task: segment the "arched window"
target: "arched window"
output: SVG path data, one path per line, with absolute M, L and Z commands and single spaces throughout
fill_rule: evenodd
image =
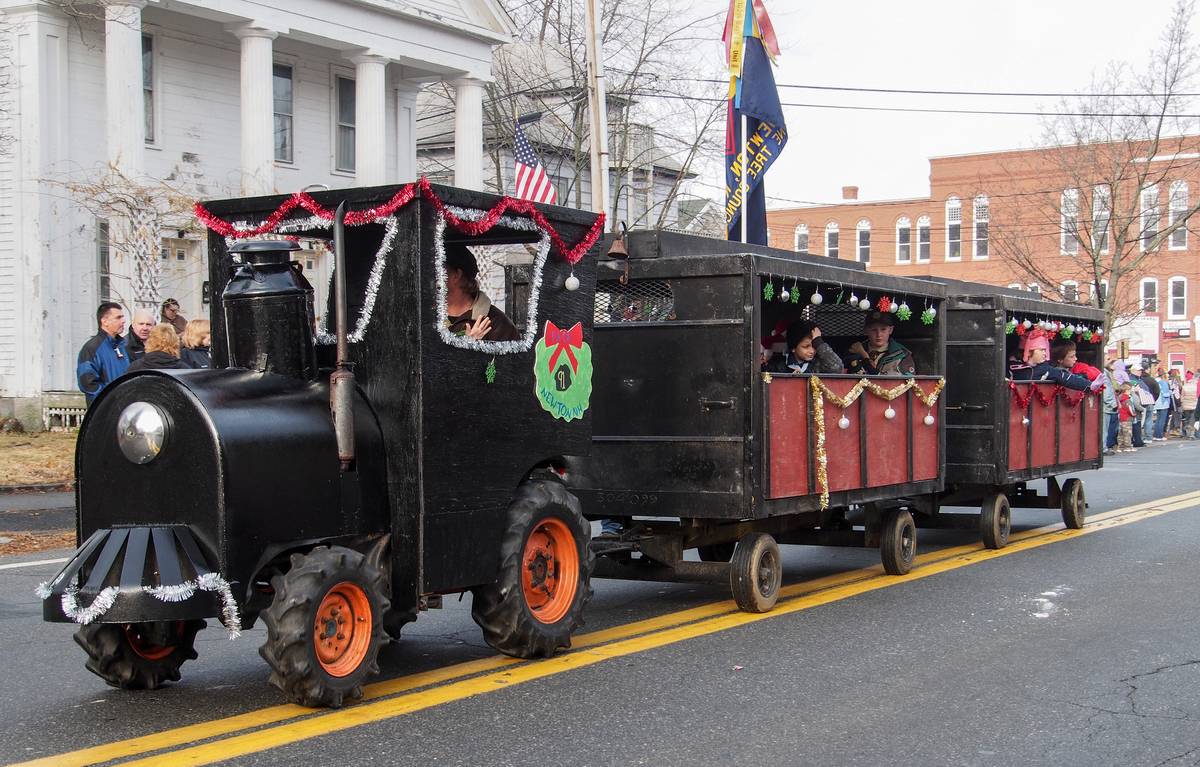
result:
M 1176 181 L 1171 184 L 1170 191 L 1168 226 L 1172 226 L 1185 217 L 1189 206 L 1189 195 L 1188 184 L 1184 181 Z M 1182 225 L 1170 234 L 1169 250 L 1183 250 L 1187 248 L 1187 225 Z
M 857 245 L 857 261 L 866 264 L 870 264 L 870 247 L 871 225 L 869 220 L 865 219 L 861 219 L 856 225 Z
M 917 243 L 917 263 L 929 263 L 931 258 L 931 243 L 932 239 L 931 218 L 927 215 L 923 215 L 918 219 L 917 226 L 918 230 Z
M 825 253 L 828 258 L 839 258 L 839 227 L 837 222 L 829 222 L 825 228 Z
M 907 217 L 901 217 L 897 220 L 896 229 L 896 262 L 899 264 L 906 264 L 911 263 L 911 220 Z
M 952 196 L 947 201 L 945 207 L 946 233 L 946 261 L 960 261 L 962 254 L 961 246 L 962 230 L 962 204 L 960 198 Z
M 807 224 L 800 224 L 795 228 L 794 239 L 794 251 L 807 255 L 809 252 L 809 234 Z
M 973 207 L 973 216 L 974 238 L 973 259 L 987 259 L 989 254 L 989 232 L 990 208 L 988 196 L 980 194 L 975 197 Z

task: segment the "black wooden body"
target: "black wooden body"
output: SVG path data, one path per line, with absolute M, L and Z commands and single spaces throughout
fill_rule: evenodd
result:
M 1102 449 L 1094 459 L 1020 469 L 1009 468 L 1009 416 L 1010 399 L 1008 358 L 1015 336 L 1006 335 L 1005 324 L 1009 318 L 1047 318 L 1098 326 L 1103 324 L 1103 311 L 1092 307 L 1041 300 L 1027 293 L 973 283 L 939 280 L 947 289 L 947 434 L 946 486 L 955 502 L 974 502 L 992 489 L 1069 472 L 1099 468 L 1102 464 Z M 1103 367 L 1103 344 L 1079 341 L 1076 352 L 1080 360 L 1097 367 Z
M 571 458 L 568 481 L 590 517 L 674 517 L 728 521 L 800 514 L 816 525 L 822 516 L 817 495 L 768 499 L 766 388 L 758 365 L 759 339 L 785 307 L 762 301 L 762 285 L 771 275 L 782 284 L 818 284 L 837 293 L 837 285 L 864 295 L 903 294 L 941 306 L 942 288 L 926 282 L 881 275 L 818 258 L 800 258 L 788 252 L 679 235 L 648 232 L 630 234 L 628 262 L 604 257 L 599 261 L 594 353 L 596 368 L 591 456 Z M 626 322 L 604 316 L 606 291 L 618 291 L 623 276 L 631 287 L 645 282 L 670 286 L 672 312 L 649 321 Z M 897 485 L 832 493 L 831 507 L 940 491 L 940 478 Z M 936 375 L 943 371 L 943 321 L 922 329 L 913 349 L 921 372 Z M 891 387 L 902 380 L 879 380 Z

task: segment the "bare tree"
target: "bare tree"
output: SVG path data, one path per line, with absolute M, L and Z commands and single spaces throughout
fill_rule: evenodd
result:
M 632 197 L 635 215 L 628 225 L 662 226 L 683 183 L 698 164 L 722 151 L 723 133 L 713 130 L 724 116 L 723 105 L 712 101 L 711 86 L 678 77 L 682 71 L 697 78 L 696 48 L 718 38 L 723 14 L 697 16 L 685 0 L 666 0 L 656 3 L 604 0 L 601 19 L 605 61 L 608 78 L 610 160 L 613 177 L 610 216 Z M 580 208 L 589 204 L 584 182 L 590 173 L 584 9 L 582 0 L 531 0 L 508 9 L 519 32 L 516 42 L 497 51 L 484 105 L 486 155 L 490 160 L 485 182 L 491 191 L 507 193 L 505 156 L 512 148 L 515 115 L 540 111 L 541 120 L 524 128 L 550 175 L 562 180 L 559 203 Z M 422 102 L 421 123 L 436 126 L 423 132 L 422 144 L 445 143 L 453 136 L 447 123 L 453 111 L 453 94 L 437 86 Z M 422 160 L 433 174 L 449 173 L 451 156 L 425 153 Z M 721 74 L 714 61 L 713 77 Z M 656 182 L 666 188 L 655 191 Z
M 1144 72 L 1138 73 L 1116 62 L 1092 82 L 1087 94 L 1062 100 L 1058 116 L 1046 121 L 1044 143 L 1051 149 L 1008 164 L 1009 176 L 1035 180 L 1038 190 L 1011 195 L 1010 217 L 993 217 L 994 247 L 1027 278 L 1060 293 L 1059 284 L 1068 280 L 1090 288 L 1088 301 L 1106 312 L 1105 331 L 1124 324 L 1141 312 L 1141 299 L 1132 283 L 1154 265 L 1162 246 L 1185 237 L 1190 218 L 1200 209 L 1200 194 L 1187 195 L 1186 179 L 1200 179 L 1200 139 L 1189 111 L 1189 96 L 1197 82 L 1200 54 L 1189 33 L 1196 0 L 1179 0 Z

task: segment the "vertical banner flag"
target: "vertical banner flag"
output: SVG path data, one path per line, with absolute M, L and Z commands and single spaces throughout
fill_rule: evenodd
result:
M 730 67 L 730 83 L 726 130 L 726 199 L 725 214 L 728 240 L 741 240 L 742 180 L 745 173 L 748 197 L 747 203 L 746 240 L 751 243 L 766 244 L 765 174 L 787 143 L 786 126 L 771 66 L 779 55 L 778 43 L 762 0 L 731 0 L 723 38 Z M 746 136 L 742 135 L 742 116 L 746 117 Z M 743 145 L 745 149 L 745 168 L 742 163 Z
M 540 203 L 556 204 L 556 192 L 554 187 L 525 135 L 521 122 L 517 119 L 515 127 L 514 144 L 515 182 L 514 196 L 520 199 L 525 199 Z

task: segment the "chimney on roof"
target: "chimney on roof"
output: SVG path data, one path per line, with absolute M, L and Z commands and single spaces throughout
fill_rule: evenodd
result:
M 842 186 L 842 199 L 845 201 L 856 201 L 858 198 L 859 186 Z

